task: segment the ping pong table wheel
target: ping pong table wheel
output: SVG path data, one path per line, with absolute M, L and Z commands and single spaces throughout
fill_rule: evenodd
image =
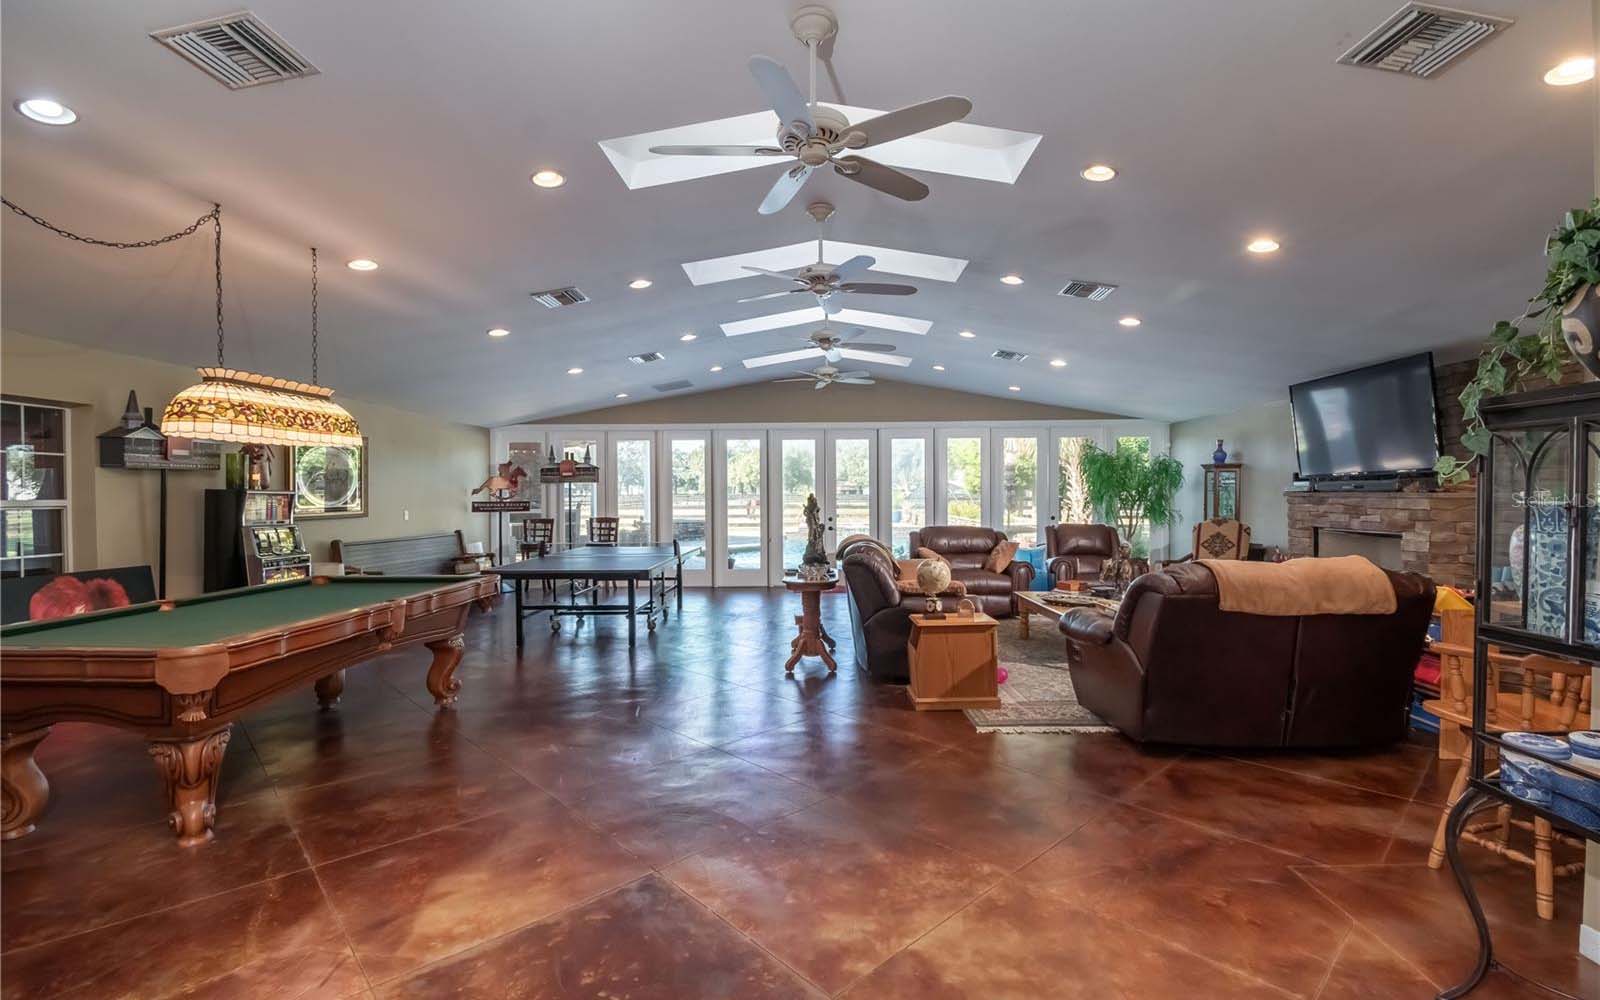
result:
M 552 618 L 551 625 L 551 631 L 554 633 L 561 631 L 561 626 L 559 618 Z
M 647 631 L 652 632 L 655 630 L 656 624 L 653 618 L 649 618 L 651 619 L 647 619 Z

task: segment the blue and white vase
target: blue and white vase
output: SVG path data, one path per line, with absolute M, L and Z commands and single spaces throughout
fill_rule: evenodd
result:
M 1214 464 L 1226 464 L 1228 455 L 1223 446 L 1223 439 L 1217 439 L 1217 444 L 1212 456 Z

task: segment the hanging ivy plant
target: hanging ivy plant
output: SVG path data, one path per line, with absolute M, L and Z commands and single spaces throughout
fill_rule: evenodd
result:
M 1473 456 L 1464 461 L 1448 455 L 1439 457 L 1434 469 L 1441 484 L 1466 482 L 1478 457 L 1487 453 L 1490 435 L 1478 411 L 1483 398 L 1520 391 L 1534 377 L 1557 381 L 1569 354 L 1560 332 L 1561 309 L 1582 287 L 1600 284 L 1600 197 L 1587 208 L 1569 211 L 1547 239 L 1545 251 L 1548 263 L 1544 286 L 1529 302 L 1529 308 L 1516 321 L 1497 321 L 1479 358 L 1476 372 L 1460 393 L 1464 426 L 1460 444 Z M 1539 320 L 1534 332 L 1523 332 L 1519 325 L 1527 320 Z

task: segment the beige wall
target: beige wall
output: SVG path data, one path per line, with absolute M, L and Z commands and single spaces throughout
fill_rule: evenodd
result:
M 542 418 L 540 424 L 586 425 L 603 424 L 701 424 L 847 422 L 964 421 L 1102 419 L 1114 416 L 1104 413 L 906 383 L 880 380 L 873 388 L 837 386 L 818 392 L 807 384 L 778 384 L 763 382 Z
M 1179 502 L 1183 525 L 1193 525 L 1203 513 L 1203 478 L 1199 465 L 1210 462 L 1218 438 L 1222 438 L 1231 462 L 1244 463 L 1240 518 L 1251 527 L 1253 543 L 1282 546 L 1287 543 L 1287 504 L 1283 494 L 1295 475 L 1297 463 L 1289 405 L 1286 399 L 1249 407 L 1239 411 L 1171 424 L 1171 454 L 1185 465 L 1186 481 Z M 1180 524 L 1172 547 L 1175 553 L 1187 552 L 1189 538 Z
M 137 391 L 141 404 L 159 410 L 177 392 L 197 380 L 194 369 L 7 331 L 0 335 L 0 392 L 71 405 L 72 466 L 69 477 L 73 569 L 158 562 L 159 477 L 156 473 L 97 468 L 95 436 L 118 422 L 130 388 Z M 488 430 L 367 402 L 341 398 L 369 437 L 369 516 L 305 522 L 304 531 L 316 559 L 326 558 L 328 540 L 395 536 L 461 528 L 469 540 L 488 540 L 486 517 L 468 513 L 467 492 L 482 480 L 489 466 Z M 221 472 L 169 472 L 168 594 L 176 597 L 200 592 L 203 489 L 222 486 Z

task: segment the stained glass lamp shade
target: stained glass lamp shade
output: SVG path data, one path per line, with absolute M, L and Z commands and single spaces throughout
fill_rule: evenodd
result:
M 362 445 L 362 433 L 356 421 L 344 408 L 332 400 L 333 389 L 231 369 L 198 368 L 202 381 L 179 392 L 165 408 L 161 423 L 162 434 L 172 437 L 245 444 L 282 445 Z

